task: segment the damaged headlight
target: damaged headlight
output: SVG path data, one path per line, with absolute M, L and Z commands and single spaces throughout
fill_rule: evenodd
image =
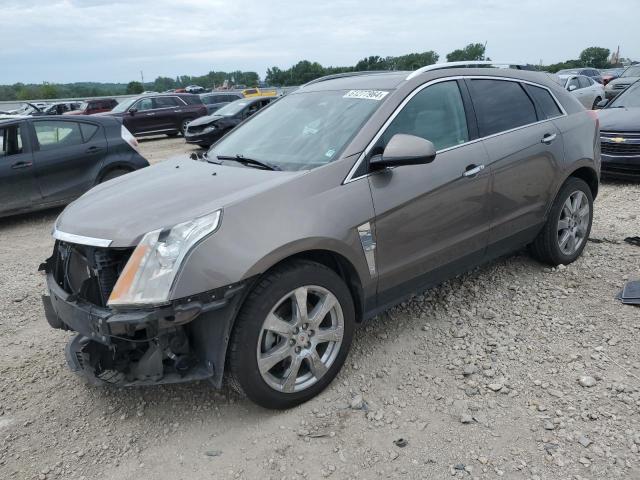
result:
M 209 234 L 213 233 L 219 227 L 221 216 L 221 209 L 211 214 L 164 229 L 155 230 L 146 234 L 135 249 L 118 279 L 108 300 L 108 306 L 156 305 L 167 303 L 173 282 L 183 260 L 192 247 Z
M 213 131 L 216 129 L 216 125 L 214 124 L 209 124 L 204 128 L 203 133 L 208 133 Z

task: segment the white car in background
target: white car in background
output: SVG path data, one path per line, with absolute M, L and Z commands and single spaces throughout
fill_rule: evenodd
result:
M 586 109 L 595 109 L 597 104 L 606 97 L 603 85 L 584 75 L 560 74 L 558 77 L 565 88 L 581 102 Z

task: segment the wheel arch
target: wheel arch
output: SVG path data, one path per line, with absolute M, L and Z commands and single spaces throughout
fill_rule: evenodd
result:
M 579 178 L 586 182 L 590 189 L 592 194 L 594 200 L 597 196 L 599 188 L 599 178 L 596 170 L 591 167 L 585 166 L 576 169 L 570 173 L 566 180 L 571 177 Z
M 123 170 L 130 173 L 136 170 L 136 167 L 126 162 L 114 162 L 103 166 L 96 177 L 95 185 L 100 184 L 105 176 L 109 173 L 116 170 Z

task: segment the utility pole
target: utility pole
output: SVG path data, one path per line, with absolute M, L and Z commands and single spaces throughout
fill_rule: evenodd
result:
M 144 77 L 142 69 L 140 72 L 141 76 L 141 82 L 144 90 Z

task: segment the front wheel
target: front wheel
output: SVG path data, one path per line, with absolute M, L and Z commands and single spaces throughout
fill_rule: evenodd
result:
M 569 264 L 575 261 L 582 253 L 590 233 L 593 217 L 593 196 L 591 190 L 585 181 L 571 176 L 560 190 L 553 204 L 546 222 L 542 230 L 531 246 L 533 254 L 541 261 L 550 265 Z
M 193 118 L 187 118 L 182 121 L 180 128 L 180 133 L 184 136 L 188 125 L 192 120 L 193 122 Z
M 334 271 L 318 263 L 307 261 L 295 261 L 272 271 L 263 278 L 249 295 L 238 316 L 230 344 L 229 364 L 230 382 L 238 390 L 244 393 L 254 402 L 266 408 L 279 409 L 289 408 L 309 400 L 318 394 L 330 383 L 340 370 L 347 356 L 352 339 L 355 321 L 355 311 L 352 297 L 346 284 Z

